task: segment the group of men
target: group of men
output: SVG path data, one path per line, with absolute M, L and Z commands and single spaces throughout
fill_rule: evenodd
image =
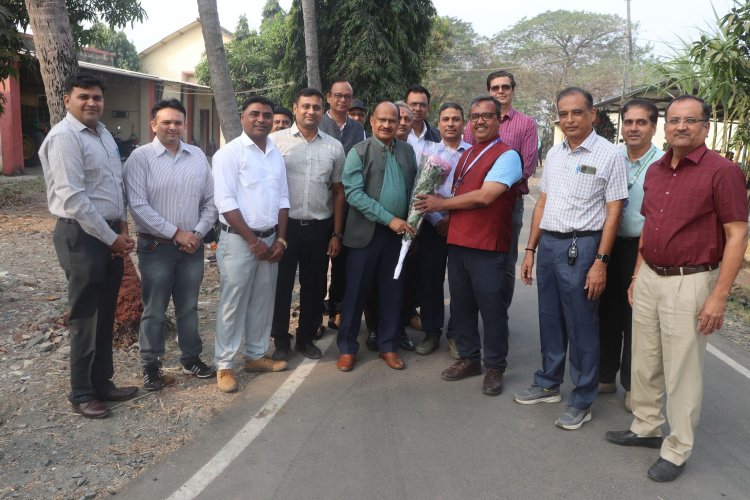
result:
M 137 149 L 122 168 L 114 140 L 102 123 L 104 82 L 87 73 L 73 75 L 66 84 L 67 117 L 52 129 L 40 151 L 51 211 L 58 219 L 53 238 L 57 255 L 69 281 L 71 345 L 71 393 L 73 410 L 91 419 L 110 415 L 106 402 L 133 398 L 138 388 L 114 386 L 111 350 L 114 310 L 126 254 L 137 248 L 144 307 L 139 338 L 145 390 L 163 389 L 164 317 L 171 296 L 173 300 L 183 372 L 202 378 L 216 377 L 219 391 L 232 392 L 239 389 L 233 361 L 243 345 L 244 369 L 250 372 L 284 371 L 292 350 L 315 360 L 323 355 L 314 342 L 322 333 L 326 293 L 329 325 L 337 329 L 338 369 L 344 373 L 355 368 L 363 310 L 373 326 L 366 342 L 393 370 L 405 367 L 398 348 L 415 348 L 403 330 L 414 307 L 419 307 L 425 336 L 415 349 L 421 355 L 437 350 L 445 323 L 443 285 L 447 268 L 451 302 L 446 335 L 453 362 L 440 376 L 454 382 L 483 373 L 482 393 L 501 394 L 509 342 L 508 311 L 512 301 L 524 199 L 537 164 L 537 132 L 534 120 L 512 108 L 517 83 L 512 74 L 502 70 L 487 76 L 487 95 L 472 100 L 467 117 L 459 103 L 442 104 L 435 129 L 428 124 L 430 92 L 417 84 L 408 88 L 403 101 L 377 103 L 370 115 L 371 136 L 362 127 L 368 111 L 346 80 L 335 81 L 325 95 L 315 88 L 298 91 L 291 112 L 258 95 L 245 101 L 241 113 L 242 134 L 218 150 L 210 165 L 202 151 L 181 141 L 187 118 L 185 108 L 176 99 L 160 101 L 152 110 L 153 141 Z M 705 147 L 711 108 L 694 96 L 677 97 L 666 110 L 667 154 L 651 144 L 659 112 L 651 101 L 633 100 L 622 109 L 624 147 L 616 147 L 595 133 L 592 95 L 572 86 L 557 94 L 558 118 L 566 139 L 548 152 L 520 275 L 529 286 L 536 263 L 542 364 L 529 388 L 514 395 L 518 404 L 558 403 L 567 356 L 574 387 L 555 425 L 574 431 L 592 418 L 590 408 L 599 392 L 615 392 L 617 371 L 634 419 L 629 431 L 608 431 L 606 438 L 615 444 L 661 448 L 660 458 L 649 471 L 650 478 L 667 482 L 679 476 L 691 451 L 701 403 L 702 365 L 707 335 L 721 327 L 728 291 L 739 269 L 747 239 L 747 211 L 743 177 L 738 167 Z M 205 258 L 203 239 L 217 220 L 220 228 L 216 257 L 222 282 L 216 320 L 214 367 L 204 364 L 196 311 Z M 418 254 L 406 277 L 392 278 L 404 234 L 417 235 L 407 220 L 415 180 L 422 156 L 439 156 L 451 166 L 451 173 L 435 194 L 419 194 L 412 206 L 426 217 L 418 234 Z M 289 332 L 292 291 L 299 272 L 300 319 L 294 336 Z M 662 440 L 661 400 L 666 392 L 670 434 Z M 125 207 L 130 209 L 138 241 L 130 238 Z

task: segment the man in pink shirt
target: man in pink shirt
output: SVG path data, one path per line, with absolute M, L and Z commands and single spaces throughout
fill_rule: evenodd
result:
M 511 73 L 503 70 L 491 73 L 487 78 L 487 89 L 490 95 L 500 102 L 502 110 L 498 135 L 503 142 L 519 153 L 522 159 L 523 177 L 519 182 L 518 190 L 522 195 L 529 194 L 527 180 L 535 173 L 538 157 L 538 138 L 536 122 L 529 116 L 519 112 L 512 107 L 512 103 L 515 93 L 516 81 Z M 512 241 L 506 264 L 502 295 L 507 307 L 511 304 L 514 292 L 516 264 L 518 253 L 518 243 L 520 231 L 523 224 L 523 196 L 519 196 L 513 209 L 512 230 Z M 464 141 L 472 145 L 476 143 L 471 127 L 466 127 L 464 131 Z

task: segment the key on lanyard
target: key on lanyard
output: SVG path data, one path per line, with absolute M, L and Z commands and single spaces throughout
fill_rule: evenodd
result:
M 577 238 L 577 236 L 574 236 L 571 244 L 569 248 L 568 249 L 568 264 L 572 266 L 573 265 L 574 265 L 576 260 L 578 256 L 578 249 L 576 244 Z

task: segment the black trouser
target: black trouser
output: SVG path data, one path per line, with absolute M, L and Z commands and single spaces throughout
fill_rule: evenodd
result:
M 507 252 L 497 252 L 474 249 L 455 245 L 449 245 L 448 274 L 451 299 L 451 311 L 455 329 L 455 337 L 459 353 L 462 359 L 479 360 L 483 358 L 485 367 L 497 369 L 504 372 L 507 366 L 508 340 L 508 314 L 502 296 L 503 275 L 507 259 Z M 481 314 L 483 326 L 483 344 L 478 327 L 478 318 Z
M 65 272 L 68 284 L 70 347 L 70 369 L 71 391 L 68 399 L 73 403 L 82 403 L 95 398 L 100 398 L 115 386 L 111 380 L 114 373 L 112 350 L 112 332 L 119 289 L 124 269 L 123 259 L 112 255 L 110 248 L 104 243 L 83 231 L 79 224 L 58 220 L 54 230 L 53 240 L 59 263 Z
M 639 238 L 625 238 L 617 237 L 612 249 L 609 263 L 607 267 L 607 282 L 605 290 L 601 296 L 599 313 L 600 355 L 599 381 L 603 383 L 614 383 L 619 369 L 620 381 L 624 390 L 629 391 L 631 386 L 632 310 L 628 300 L 627 293 L 637 258 Z
M 342 307 L 342 319 L 337 338 L 338 346 L 342 354 L 353 354 L 357 352 L 359 345 L 357 341 L 365 302 L 375 287 L 378 295 L 378 310 L 377 315 L 379 351 L 384 352 L 394 352 L 398 351 L 400 323 L 399 317 L 402 307 L 403 275 L 394 281 L 393 276 L 399 254 L 401 237 L 385 226 L 376 223 L 372 240 L 363 248 L 349 248 L 346 273 L 347 277 L 346 293 Z
M 414 240 L 411 248 L 404 261 L 400 278 L 403 282 L 403 296 L 402 305 L 400 313 L 400 320 L 401 332 L 404 332 L 405 327 L 409 325 L 411 319 L 415 313 L 416 302 L 415 301 L 418 294 L 418 262 L 417 262 L 419 250 L 417 240 Z M 364 316 L 367 330 L 377 332 L 378 328 L 378 285 L 376 281 L 373 281 L 372 288 L 365 302 L 364 309 Z
M 441 335 L 444 322 L 445 309 L 444 302 L 444 285 L 448 250 L 446 238 L 439 235 L 433 226 L 425 220 L 421 227 L 419 239 L 420 243 L 418 265 L 419 294 L 421 298 L 420 307 L 420 312 L 423 329 L 426 335 L 437 336 Z
M 327 248 L 331 237 L 333 225 L 332 218 L 314 221 L 302 221 L 290 218 L 288 221 L 286 237 L 288 246 L 279 264 L 272 328 L 272 334 L 276 348 L 288 348 L 290 344 L 289 336 L 290 308 L 297 269 L 299 265 L 300 299 L 300 309 L 299 324 L 296 335 L 296 343 L 303 343 L 311 342 L 321 322 L 323 310 L 322 298 L 325 293 L 328 263 Z

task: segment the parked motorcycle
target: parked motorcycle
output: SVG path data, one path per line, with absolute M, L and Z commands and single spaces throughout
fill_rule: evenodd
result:
M 118 125 L 116 129 L 115 133 L 112 134 L 118 148 L 119 153 L 122 161 L 123 160 L 127 159 L 134 150 L 140 145 L 139 140 L 135 134 L 131 134 L 128 139 L 122 139 L 118 137 L 122 130 L 122 127 Z

